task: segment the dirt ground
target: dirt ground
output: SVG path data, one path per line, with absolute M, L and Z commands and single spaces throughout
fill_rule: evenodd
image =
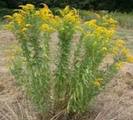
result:
M 106 89 L 99 95 L 97 97 L 92 106 L 91 104 L 89 111 L 83 114 L 80 118 L 80 120 L 133 120 L 133 64 L 128 63 L 123 66 L 123 67 L 115 77 L 110 81 L 106 87 Z M 9 51 L 11 46 L 15 43 L 15 38 L 13 34 L 7 31 L 1 29 L 0 34 L 0 120 L 39 120 L 39 118 L 37 118 L 37 113 L 29 101 L 26 99 L 22 88 L 17 85 L 13 77 L 10 73 L 8 67 L 7 51 Z M 126 40 L 131 51 L 133 54 L 133 30 L 119 30 L 118 34 L 120 35 Z

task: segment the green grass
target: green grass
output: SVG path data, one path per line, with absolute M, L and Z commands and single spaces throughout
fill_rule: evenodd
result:
M 119 26 L 123 28 L 133 29 L 133 12 L 129 13 L 124 13 L 116 12 L 108 13 L 108 11 L 91 11 L 83 10 L 79 10 L 79 13 L 82 19 L 87 20 L 89 20 L 93 18 L 94 20 L 96 18 L 96 14 L 94 13 L 97 13 L 101 15 L 106 15 L 107 14 L 111 16 L 118 21 Z
M 88 20 L 92 19 L 96 17 L 94 13 L 95 12 L 83 10 L 79 10 L 79 13 L 82 19 L 84 20 Z
M 97 15 L 95 14 L 100 14 L 102 16 L 108 13 L 106 12 L 108 11 L 91 11 L 83 10 L 79 10 L 79 15 L 80 15 L 82 19 L 86 21 L 87 20 L 89 20 L 97 18 Z
M 133 12 L 129 13 L 122 13 L 118 12 L 114 12 L 109 14 L 111 15 L 111 16 L 116 19 L 121 27 L 130 29 L 133 28 Z

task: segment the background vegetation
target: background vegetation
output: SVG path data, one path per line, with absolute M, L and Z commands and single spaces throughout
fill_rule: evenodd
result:
M 8 5 L 8 7 L 15 8 L 13 7 L 17 7 L 18 4 L 25 3 L 23 4 L 28 3 L 32 3 L 30 2 L 38 4 L 41 3 L 45 3 L 49 5 L 51 7 L 63 7 L 67 5 L 69 5 L 76 8 L 85 9 L 89 9 L 102 10 L 117 11 L 115 10 L 120 11 L 124 12 L 123 11 L 129 12 L 133 10 L 133 0 L 105 0 L 107 1 L 103 0 L 80 0 L 82 1 L 78 0 L 7 0 L 3 1 L 5 0 L 0 0 L 0 6 L 4 6 Z M 6 5 L 5 3 L 6 1 Z

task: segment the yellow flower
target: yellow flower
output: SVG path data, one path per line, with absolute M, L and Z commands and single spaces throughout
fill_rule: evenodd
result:
M 4 18 L 6 18 L 10 20 L 14 19 L 13 18 L 12 16 L 8 15 L 4 16 Z
M 117 21 L 111 18 L 107 19 L 107 22 L 110 24 L 116 24 L 117 22 Z
M 100 27 L 100 26 L 96 28 L 95 33 L 100 34 L 100 35 L 107 32 L 107 29 L 104 27 Z
M 25 11 L 21 9 L 18 10 L 18 11 L 21 15 L 25 16 L 26 15 L 26 11 Z
M 96 81 L 95 82 L 94 84 L 98 87 L 100 87 L 100 82 Z
M 40 28 L 42 31 L 49 32 L 53 32 L 54 28 L 53 30 L 49 25 L 44 23 L 45 24 L 42 24 Z
M 25 27 L 20 30 L 22 32 L 26 32 L 27 31 L 27 27 L 26 29 Z
M 49 23 L 53 28 L 58 29 L 60 27 L 61 23 L 61 18 L 57 16 L 54 16 L 50 21 L 50 23 Z
M 31 4 L 27 4 L 25 5 L 20 5 L 20 6 L 23 10 L 27 12 L 32 11 L 35 9 L 35 6 Z
M 69 12 L 70 8 L 71 7 L 67 6 L 61 11 L 60 12 L 62 16 L 66 16 L 64 15 L 67 14 Z
M 41 30 L 45 31 L 45 30 L 49 29 L 49 25 L 47 24 L 43 24 L 42 23 Z
M 104 24 L 105 24 L 109 27 L 114 28 L 112 29 L 116 29 L 116 27 L 117 21 L 111 18 L 107 15 L 103 16 L 102 18 L 104 22 Z
M 127 62 L 133 63 L 133 56 L 129 55 L 128 57 L 127 55 Z
M 96 24 L 97 20 L 96 22 L 96 19 L 93 19 L 88 22 L 91 24 Z
M 123 62 L 119 61 L 119 62 L 115 64 L 115 66 L 118 70 L 119 69 L 123 66 Z
M 106 49 L 108 48 L 104 47 L 101 49 L 105 52 L 108 50 Z
M 96 23 L 96 19 L 95 19 L 85 22 L 85 26 L 86 25 L 92 28 L 97 28 L 98 27 Z
M 116 47 L 114 47 L 112 51 L 113 56 L 114 55 L 118 55 L 119 51 L 120 50 Z
M 69 8 L 71 7 L 67 6 L 61 11 L 60 12 L 60 13 L 64 20 L 65 21 L 69 22 L 73 24 L 79 24 L 80 22 L 80 18 L 78 12 L 77 13 L 76 9 L 71 9 Z
M 112 38 L 115 32 L 115 30 L 113 29 L 109 29 L 107 33 L 108 37 L 111 38 Z
M 5 29 L 12 30 L 13 28 L 13 24 L 15 23 L 11 22 L 9 24 L 5 25 Z
M 25 27 L 29 28 L 33 26 L 31 24 L 27 24 L 26 23 Z
M 13 15 L 13 19 L 17 24 L 22 25 L 24 22 L 24 18 L 21 14 L 17 13 L 14 13 Z
M 127 56 L 129 52 L 130 51 L 126 48 L 124 48 L 121 50 L 121 54 L 124 56 Z
M 125 44 L 125 42 L 123 40 L 119 39 L 116 40 L 116 45 L 118 48 L 122 48 Z
M 75 23 L 77 21 L 76 16 L 74 16 L 72 12 L 70 13 L 68 13 L 68 14 L 64 16 L 64 19 L 70 22 Z
M 125 46 L 125 42 L 123 40 L 119 39 L 117 39 L 114 44 L 114 47 L 112 53 L 115 55 L 119 55 L 127 57 L 126 56 L 128 55 L 129 51 Z
M 101 83 L 103 79 L 101 78 L 99 78 L 94 81 L 94 85 L 97 87 L 100 87 L 101 85 Z
M 112 38 L 113 34 L 113 31 L 112 30 L 108 30 L 107 28 L 101 26 L 97 26 L 94 32 L 96 36 L 101 37 L 105 37 L 107 41 L 108 37 L 109 39 Z
M 42 20 L 47 21 L 51 21 L 49 20 L 53 19 L 54 16 L 51 11 L 48 7 L 48 6 L 44 4 L 44 7 L 42 8 L 38 11 L 37 10 L 35 14 L 41 18 Z

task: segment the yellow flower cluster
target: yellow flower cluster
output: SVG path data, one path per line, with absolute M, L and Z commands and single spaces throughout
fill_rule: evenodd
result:
M 34 26 L 37 26 L 37 29 L 41 32 L 53 32 L 57 30 L 65 23 L 70 23 L 70 25 L 74 28 L 75 26 L 75 28 L 83 33 L 84 33 L 85 37 L 94 37 L 95 39 L 94 45 L 95 44 L 97 44 L 98 40 L 103 40 L 100 42 L 104 45 L 101 47 L 101 51 L 106 52 L 108 51 L 108 47 L 107 46 L 112 38 L 115 32 L 115 29 L 117 22 L 113 19 L 108 16 L 101 17 L 97 13 L 98 19 L 93 19 L 88 21 L 83 24 L 82 23 L 79 16 L 78 12 L 74 9 L 70 9 L 70 7 L 68 6 L 62 10 L 60 10 L 60 16 L 57 16 L 53 15 L 52 11 L 48 8 L 48 6 L 44 4 L 44 7 L 38 10 L 36 10 L 34 5 L 30 4 L 26 4 L 28 5 L 23 5 L 19 6 L 23 9 L 21 9 L 16 12 L 11 16 L 7 15 L 6 18 L 8 18 L 10 21 L 8 25 L 5 26 L 9 29 L 14 29 L 18 31 L 19 33 L 24 34 L 27 32 L 25 31 L 32 30 L 32 31 L 35 29 Z M 132 57 L 128 55 L 129 51 L 126 47 L 125 49 L 125 43 L 123 40 L 119 39 L 115 41 L 115 42 L 112 53 L 115 55 L 113 56 L 119 55 L 124 56 L 128 59 L 126 60 L 132 62 Z M 85 30 L 84 28 L 83 26 L 85 26 Z M 86 29 L 87 27 L 87 31 Z
M 101 49 L 101 51 L 106 53 L 108 52 L 110 48 L 109 49 L 107 45 L 111 44 L 112 42 L 112 47 L 113 49 L 111 50 L 113 54 L 114 58 L 116 58 L 116 62 L 117 61 L 115 65 L 117 69 L 119 69 L 123 66 L 123 62 L 131 62 L 132 64 L 133 60 L 133 56 L 129 55 L 129 49 L 126 48 L 126 44 L 124 40 L 120 39 L 112 40 L 113 36 L 114 36 L 117 22 L 111 18 L 107 17 L 109 16 L 104 16 L 104 17 L 97 19 L 93 19 L 84 23 L 86 28 L 86 26 L 90 29 L 85 33 L 86 35 L 86 37 L 90 37 L 90 39 L 95 39 L 94 46 L 96 46 L 96 43 L 99 47 L 102 43 L 104 45 Z M 98 87 L 100 84 L 97 80 L 96 83 Z M 98 43 L 98 40 L 100 40 L 100 43 Z M 101 19 L 100 23 L 99 20 L 99 19 Z
M 26 12 L 32 11 L 35 10 L 35 6 L 31 4 L 28 4 L 24 5 L 20 5 L 21 8 Z
M 115 64 L 116 69 L 120 70 L 118 69 L 122 68 L 123 64 L 123 63 L 124 62 L 120 61 Z
M 102 17 L 103 23 L 101 23 L 107 27 L 110 27 L 114 29 L 116 29 L 117 21 L 113 19 L 107 15 Z
M 118 48 L 122 48 L 125 44 L 125 42 L 123 40 L 119 39 L 117 40 L 116 41 L 116 45 Z
M 31 27 L 34 27 L 35 22 L 38 22 L 40 23 L 38 25 L 40 29 L 41 30 L 46 32 L 46 31 L 50 32 L 52 27 L 51 28 L 49 24 L 50 22 L 53 23 L 55 26 L 54 17 L 52 13 L 45 4 L 44 6 L 45 7 L 37 11 L 35 10 L 35 6 L 31 4 L 25 4 L 27 5 L 23 5 L 19 6 L 23 9 L 21 9 L 16 12 L 11 16 L 4 16 L 10 20 L 10 23 L 7 25 L 5 26 L 9 29 L 16 29 L 19 31 L 17 32 L 24 33 L 24 35 L 26 31 L 32 29 L 32 30 L 35 29 Z M 33 20 L 34 22 L 32 22 Z M 38 21 L 42 21 L 40 22 Z
M 15 22 L 20 25 L 23 24 L 24 20 L 24 18 L 21 14 L 17 13 L 15 13 L 11 16 L 8 15 L 4 17 L 6 18 L 14 22 Z
M 116 39 L 113 50 L 112 52 L 114 56 L 120 55 L 119 56 L 127 57 L 129 53 L 129 50 L 124 46 L 126 45 L 124 40 L 120 39 Z
M 23 9 L 19 10 L 17 11 L 19 12 L 15 12 L 11 17 L 10 15 L 4 16 L 11 21 L 13 21 L 10 23 L 14 23 L 13 22 L 21 26 L 24 26 L 25 22 L 25 14 L 31 11 L 34 11 L 35 9 L 34 5 L 30 4 L 25 4 L 27 5 L 21 5 L 19 6 Z M 8 24 L 10 25 L 6 27 L 9 27 L 13 24 Z
M 41 25 L 40 29 L 45 32 L 51 32 L 55 30 L 47 24 L 46 25 L 45 23 Z
M 85 22 L 85 26 L 86 25 L 92 28 L 97 28 L 98 27 L 96 21 L 97 23 L 96 19 L 92 19 L 92 20 Z
M 24 32 L 33 27 L 35 22 L 37 22 L 41 25 L 38 25 L 40 29 L 41 30 L 45 32 L 50 32 L 55 30 L 53 29 L 58 29 L 62 23 L 66 22 L 71 23 L 71 25 L 75 24 L 80 23 L 80 19 L 78 14 L 76 10 L 75 9 L 71 9 L 67 6 L 65 9 L 60 11 L 61 16 L 57 16 L 53 15 L 52 11 L 48 8 L 48 6 L 44 4 L 44 7 L 38 10 L 36 10 L 34 5 L 30 4 L 26 4 L 28 5 L 23 5 L 19 6 L 23 9 L 18 10 L 11 16 L 6 16 L 10 21 L 10 23 L 5 27 L 12 29 L 17 26 L 17 28 L 20 32 Z M 33 22 L 31 21 L 35 21 Z
M 34 13 L 42 19 L 42 20 L 47 21 L 48 19 L 48 21 L 54 17 L 54 15 L 53 15 L 51 10 L 49 9 L 47 5 L 44 4 L 44 7 L 41 9 L 35 12 L 37 13 Z
M 62 17 L 64 21 L 69 22 L 73 24 L 79 24 L 80 23 L 80 19 L 79 15 L 75 9 L 70 9 L 69 6 L 66 6 L 64 10 L 60 11 Z
M 114 30 L 113 29 L 109 29 L 109 31 L 107 28 L 99 26 L 99 27 L 96 28 L 95 33 L 97 36 L 101 36 L 102 35 L 107 37 L 108 38 L 112 38 L 113 34 L 114 34 Z
M 98 24 L 99 21 L 95 19 L 92 19 L 92 20 L 85 22 L 85 26 L 87 26 L 91 29 L 89 30 L 92 30 L 95 35 L 99 37 L 100 35 L 102 37 L 103 36 L 108 38 L 111 39 L 115 32 L 115 28 L 113 27 L 108 28 L 102 25 L 103 24 Z M 109 24 L 108 22 L 107 24 Z
M 133 56 L 132 55 L 128 55 L 127 58 L 127 62 L 133 63 Z
M 128 49 L 124 46 L 126 45 L 125 41 L 121 39 L 117 39 L 115 42 L 114 47 L 112 52 L 114 57 L 116 57 L 118 59 L 119 57 L 119 59 L 115 66 L 116 66 L 117 69 L 119 69 L 123 66 L 123 62 L 128 62 L 133 63 L 133 56 L 131 55 L 130 54 L 129 49 Z

